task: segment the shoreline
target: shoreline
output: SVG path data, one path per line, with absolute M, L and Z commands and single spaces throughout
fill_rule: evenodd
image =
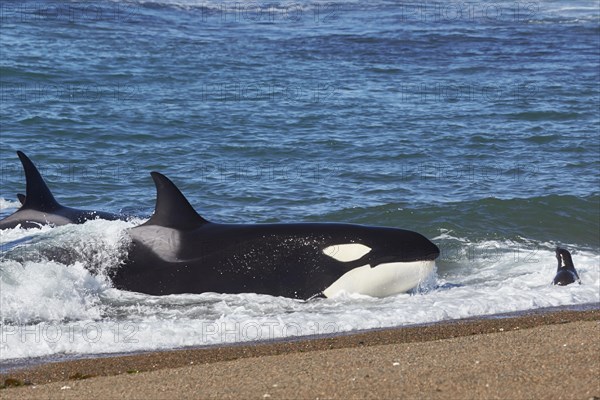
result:
M 267 357 L 294 356 L 351 349 L 365 350 L 378 347 L 417 344 L 446 341 L 464 338 L 523 331 L 543 327 L 591 323 L 597 327 L 600 320 L 600 304 L 593 303 L 584 305 L 548 308 L 434 323 L 390 328 L 381 328 L 365 331 L 344 333 L 326 337 L 302 337 L 255 343 L 238 343 L 225 346 L 211 346 L 146 352 L 122 355 L 103 355 L 97 357 L 47 363 L 28 367 L 13 369 L 0 373 L 0 384 L 5 383 L 8 378 L 11 382 L 31 385 L 21 389 L 44 386 L 54 382 L 81 382 L 97 378 L 126 375 L 130 377 L 161 370 L 170 370 L 197 365 L 219 364 Z M 3 395 L 20 389 L 9 388 L 2 390 Z
M 107 353 L 95 353 L 61 356 L 55 355 L 24 359 L 11 359 L 7 361 L 0 360 L 0 378 L 13 372 L 32 369 L 50 364 L 66 363 L 85 360 L 93 360 L 133 356 L 141 356 L 149 354 L 201 350 L 209 350 L 227 347 L 252 346 L 307 341 L 365 334 L 373 332 L 412 328 L 425 327 L 442 324 L 453 324 L 471 321 L 478 321 L 513 318 L 564 311 L 581 311 L 600 310 L 600 303 L 586 303 L 571 305 L 545 307 L 541 308 L 484 315 L 441 321 L 420 323 L 398 326 L 373 328 L 339 332 L 328 334 L 293 336 L 257 341 L 232 342 L 167 349 L 140 350 L 129 352 Z

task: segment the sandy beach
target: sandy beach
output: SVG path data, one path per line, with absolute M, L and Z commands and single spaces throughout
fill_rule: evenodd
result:
M 0 376 L 1 382 L 8 385 L 27 384 L 20 387 L 9 387 L 0 391 L 0 397 L 4 399 L 56 398 L 65 399 L 96 398 L 145 399 L 180 398 L 258 399 L 277 398 L 328 399 L 341 398 L 526 399 L 600 399 L 600 308 L 581 311 L 564 310 L 535 312 L 489 319 L 469 319 L 422 326 L 387 329 L 326 338 L 169 351 L 45 364 L 36 367 L 11 371 Z

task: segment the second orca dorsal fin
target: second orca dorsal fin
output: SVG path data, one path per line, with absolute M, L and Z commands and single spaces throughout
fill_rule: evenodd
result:
M 152 217 L 143 225 L 155 225 L 184 230 L 193 229 L 210 222 L 198 214 L 174 183 L 165 176 L 157 172 L 151 172 L 157 191 L 157 195 L 155 211 Z
M 24 204 L 26 200 L 26 196 L 24 194 L 20 193 L 19 194 L 18 192 L 17 197 L 21 205 L 23 205 Z
M 24 209 L 32 209 L 42 211 L 52 211 L 62 207 L 55 199 L 38 170 L 31 160 L 21 151 L 17 151 L 17 154 L 24 168 L 26 181 L 26 195 L 22 207 Z

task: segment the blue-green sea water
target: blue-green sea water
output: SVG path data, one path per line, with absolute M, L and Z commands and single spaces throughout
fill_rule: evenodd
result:
M 238 2 L 171 0 L 143 1 L 43 2 L 1 0 L 0 13 L 0 216 L 6 216 L 17 208 L 16 194 L 24 192 L 24 177 L 15 150 L 22 150 L 37 164 L 58 200 L 71 207 L 128 213 L 133 219 L 127 222 L 94 221 L 84 225 L 1 232 L 1 243 L 10 247 L 27 236 L 47 246 L 70 246 L 108 269 L 114 266 L 126 228 L 139 224 L 153 212 L 155 192 L 149 171 L 164 172 L 179 186 L 202 216 L 212 221 L 234 223 L 336 221 L 418 230 L 442 249 L 435 276 L 417 292 L 379 300 L 352 296 L 304 303 L 270 296 L 209 294 L 155 297 L 117 291 L 104 276 L 89 273 L 84 261 L 69 266 L 49 261 L 11 259 L 9 252 L 0 263 L 0 359 L 7 360 L 204 345 L 401 325 L 551 306 L 600 302 L 600 5 L 599 1 L 487 2 L 413 2 L 376 0 L 372 2 Z M 558 244 L 571 250 L 583 284 L 558 288 L 549 285 L 556 267 L 553 249 Z

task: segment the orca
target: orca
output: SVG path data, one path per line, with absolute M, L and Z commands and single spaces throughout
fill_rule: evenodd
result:
M 56 226 L 70 224 L 80 224 L 98 218 L 108 220 L 115 220 L 120 219 L 119 215 L 106 212 L 76 209 L 63 206 L 57 202 L 45 182 L 35 165 L 23 152 L 17 151 L 18 156 L 24 168 L 26 180 L 26 195 L 17 195 L 22 205 L 18 210 L 0 221 L 0 230 L 5 229 L 10 229 L 19 226 L 23 228 L 33 228 L 48 224 Z
M 438 247 L 421 234 L 401 229 L 338 223 L 223 224 L 210 222 L 199 215 L 179 189 L 165 176 L 157 172 L 151 172 L 157 191 L 155 211 L 151 218 L 143 224 L 128 230 L 131 240 L 128 256 L 111 274 L 113 285 L 118 289 L 157 295 L 212 292 L 223 293 L 254 293 L 300 299 L 308 299 L 318 296 L 332 297 L 341 292 L 356 293 L 377 297 L 382 297 L 406 292 L 418 286 L 433 270 L 440 252 Z
M 553 280 L 554 285 L 564 286 L 576 282 L 581 283 L 580 277 L 575 269 L 570 252 L 564 248 L 556 247 L 556 257 L 558 261 L 558 266 L 556 275 Z

